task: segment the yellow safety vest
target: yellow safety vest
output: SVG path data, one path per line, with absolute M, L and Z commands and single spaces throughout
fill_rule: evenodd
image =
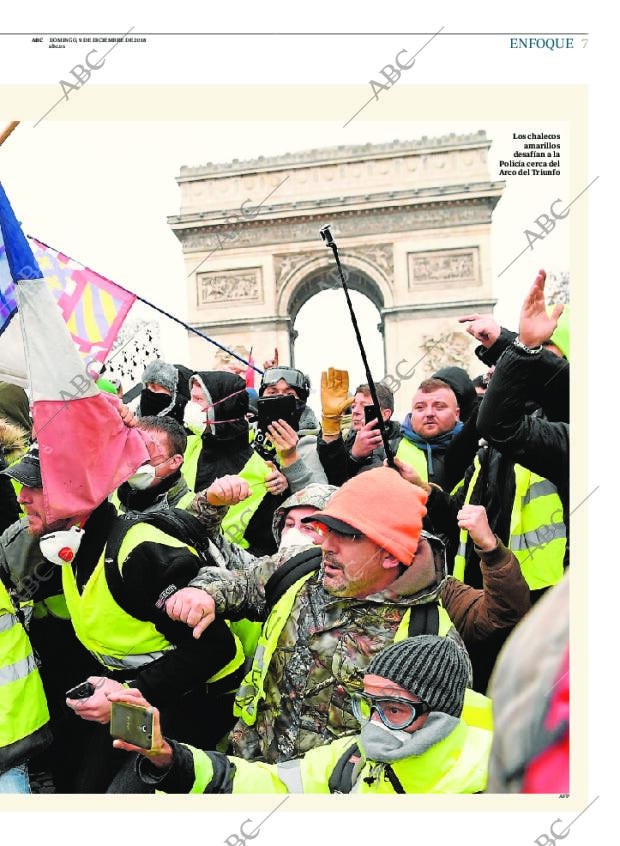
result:
M 259 702 L 265 697 L 264 686 L 269 666 L 282 631 L 291 613 L 297 595 L 307 580 L 316 573 L 310 572 L 293 584 L 275 604 L 263 626 L 256 648 L 251 668 L 244 678 L 238 690 L 233 709 L 235 716 L 239 717 L 248 725 L 253 725 L 257 717 Z M 492 726 L 491 700 L 481 694 L 468 690 L 466 694 L 463 719 L 488 729 Z M 438 635 L 445 636 L 454 625 L 444 607 L 439 602 L 439 620 Z M 408 608 L 400 622 L 394 637 L 394 642 L 407 638 L 411 609 Z
M 428 482 L 428 467 L 426 453 L 405 438 L 404 436 L 400 442 L 396 453 L 396 457 L 413 468 L 423 480 L 424 482 Z
M 23 761 L 27 745 L 24 740 L 32 737 L 33 747 L 42 747 L 43 743 L 33 740 L 37 732 L 42 736 L 42 730 L 50 720 L 45 694 L 29 638 L 16 613 L 15 608 L 3 583 L 0 580 L 0 773 Z
M 396 790 L 386 773 L 387 764 L 365 760 L 360 738 L 354 739 L 355 751 L 351 737 L 342 737 L 326 745 L 311 749 L 301 758 L 274 764 L 249 761 L 229 755 L 228 762 L 234 766 L 232 788 L 226 791 L 234 794 L 281 793 L 305 794 L 339 792 L 382 794 L 395 794 Z M 493 735 L 491 731 L 471 726 L 461 720 L 447 736 L 420 755 L 393 762 L 389 767 L 406 794 L 455 794 L 483 792 L 487 787 L 488 765 Z M 213 762 L 208 752 L 184 744 L 192 754 L 194 767 L 194 779 L 189 793 L 210 792 L 214 771 Z M 361 756 L 362 763 L 350 790 L 345 783 L 331 785 L 330 781 L 344 757 L 356 751 Z
M 271 471 L 265 460 L 255 451 L 238 474 L 248 482 L 251 492 L 250 497 L 229 508 L 221 525 L 222 534 L 230 541 L 244 548 L 248 548 L 249 544 L 244 537 L 247 526 L 267 492 L 264 482 Z M 195 484 L 198 460 L 202 447 L 202 440 L 200 435 L 189 435 L 182 471 L 189 487 L 193 489 Z
M 518 464 L 514 464 L 515 493 L 511 515 L 508 548 L 512 551 L 519 562 L 523 576 L 532 591 L 555 584 L 560 581 L 564 573 L 563 564 L 566 545 L 566 528 L 563 518 L 563 508 L 555 484 Z M 459 546 L 455 557 L 453 576 L 463 582 L 465 569 L 468 532 L 462 528 L 459 537 Z M 478 455 L 474 460 L 474 469 L 463 504 L 469 504 L 481 470 L 481 465 Z
M 153 623 L 134 618 L 118 605 L 110 592 L 105 575 L 105 549 L 80 595 L 71 565 L 62 566 L 62 580 L 66 601 L 77 637 L 101 664 L 112 670 L 132 670 L 156 660 L 175 647 L 157 629 Z M 163 544 L 170 547 L 186 547 L 195 555 L 195 551 L 181 541 L 166 534 L 151 525 L 139 523 L 131 527 L 124 537 L 118 552 L 118 566 L 121 571 L 124 562 L 135 547 L 146 541 Z M 236 637 L 236 654 L 228 664 L 207 681 L 214 682 L 232 673 L 242 665 L 244 660 L 243 649 Z

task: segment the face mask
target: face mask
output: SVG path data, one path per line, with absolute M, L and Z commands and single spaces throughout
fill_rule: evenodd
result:
M 387 763 L 422 754 L 448 736 L 459 724 L 459 718 L 440 712 L 432 712 L 423 726 L 414 732 L 390 729 L 378 720 L 370 720 L 362 726 L 360 733 L 361 743 L 368 760 Z
M 51 562 L 60 565 L 71 563 L 75 557 L 80 546 L 84 531 L 77 526 L 74 526 L 67 530 L 61 530 L 42 536 L 39 541 L 40 550 L 44 557 Z
M 167 394 L 159 392 L 154 392 L 148 389 L 144 389 L 141 393 L 140 402 L 140 416 L 158 416 L 165 410 L 170 408 L 173 398 Z
M 293 546 L 302 546 L 315 545 L 311 537 L 295 527 L 292 527 L 285 530 L 282 534 L 279 549 L 283 549 Z
M 156 469 L 153 465 L 145 464 L 140 467 L 127 481 L 131 488 L 135 490 L 147 490 L 156 477 Z
M 190 400 L 186 405 L 184 411 L 184 417 L 183 421 L 185 426 L 195 434 L 202 435 L 206 428 L 206 412 L 201 408 L 199 404 L 192 400 Z

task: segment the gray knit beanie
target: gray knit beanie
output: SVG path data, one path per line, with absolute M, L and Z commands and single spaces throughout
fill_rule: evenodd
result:
M 141 380 L 143 384 L 152 383 L 159 385 L 169 390 L 173 396 L 176 394 L 178 375 L 176 367 L 172 364 L 156 359 L 148 364 L 143 372 Z
M 467 658 L 462 648 L 457 645 L 452 638 L 433 635 L 419 635 L 393 644 L 382 651 L 372 660 L 366 669 L 366 673 L 376 675 L 389 680 L 404 688 L 424 701 L 434 710 L 457 717 L 461 714 L 468 677 L 468 669 Z

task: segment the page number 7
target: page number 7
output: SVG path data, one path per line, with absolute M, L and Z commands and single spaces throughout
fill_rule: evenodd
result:
M 582 48 L 584 48 L 587 46 L 588 42 L 589 39 L 585 38 L 583 38 L 581 39 L 582 43 Z

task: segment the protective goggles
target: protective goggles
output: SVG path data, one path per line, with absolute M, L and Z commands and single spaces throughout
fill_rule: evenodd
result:
M 265 370 L 261 379 L 261 388 L 275 385 L 281 378 L 291 387 L 301 391 L 307 396 L 309 392 L 309 383 L 304 373 L 294 368 L 282 367 L 273 367 Z
M 388 728 L 401 731 L 409 726 L 425 713 L 429 713 L 432 709 L 426 702 L 417 703 L 397 697 L 387 697 L 375 696 L 362 692 L 354 692 L 351 697 L 353 714 L 362 725 L 370 720 L 373 710 L 375 710 L 383 724 Z

